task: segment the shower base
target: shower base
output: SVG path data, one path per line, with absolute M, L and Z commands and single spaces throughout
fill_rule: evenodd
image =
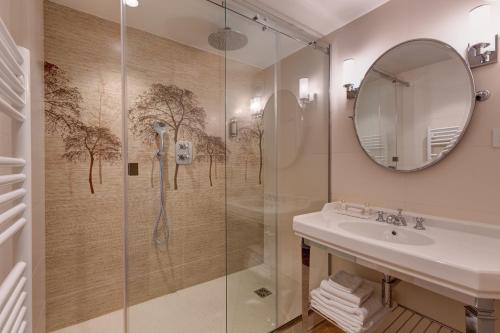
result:
M 272 331 L 275 327 L 275 299 L 273 295 L 263 298 L 258 296 L 254 291 L 260 288 L 266 288 L 274 293 L 274 283 L 270 276 L 270 271 L 264 264 L 226 276 L 219 278 L 200 284 L 132 306 L 128 310 L 129 333 L 148 333 L 165 332 L 188 333 L 226 333 L 226 324 L 228 333 L 263 333 Z M 55 333 L 123 333 L 123 309 L 71 326 L 53 332 Z M 227 289 L 227 313 L 226 310 L 226 287 Z

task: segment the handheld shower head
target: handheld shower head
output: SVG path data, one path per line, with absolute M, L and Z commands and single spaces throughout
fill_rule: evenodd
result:
M 155 121 L 152 125 L 153 128 L 157 134 L 160 138 L 159 153 L 163 155 L 165 143 L 165 138 L 167 134 L 167 126 L 164 122 L 160 121 Z
M 167 127 L 165 123 L 161 121 L 155 121 L 152 126 L 153 126 L 153 129 L 160 135 L 164 135 L 166 132 L 167 131 Z

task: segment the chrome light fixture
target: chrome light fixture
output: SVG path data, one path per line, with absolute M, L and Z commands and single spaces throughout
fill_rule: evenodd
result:
M 467 52 L 469 67 L 474 68 L 498 62 L 498 35 L 491 34 L 492 30 L 491 5 L 487 4 L 484 4 L 474 8 L 469 12 L 469 16 L 471 37 Z
M 359 87 L 355 87 L 354 68 L 355 70 L 355 59 L 351 58 L 349 59 L 344 60 L 343 65 L 343 85 L 345 89 L 346 87 L 346 93 L 347 99 L 355 99 L 359 91 Z
M 231 118 L 229 122 L 229 136 L 232 138 L 234 138 L 238 136 L 238 123 L 236 118 Z

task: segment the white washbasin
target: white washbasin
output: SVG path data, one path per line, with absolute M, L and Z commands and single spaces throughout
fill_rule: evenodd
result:
M 398 275 L 422 286 L 438 286 L 434 291 L 441 293 L 441 289 L 449 290 L 450 298 L 456 294 L 477 298 L 500 299 L 500 235 L 500 228 L 496 226 L 466 221 L 461 221 L 414 213 L 406 212 L 408 227 L 398 227 L 367 219 L 339 214 L 335 209 L 333 204 L 326 204 L 322 211 L 293 217 L 293 228 L 296 235 L 305 239 L 339 252 L 358 263 L 388 274 Z M 415 216 L 424 217 L 426 230 L 413 229 Z
M 388 242 L 401 244 L 414 245 L 429 245 L 434 243 L 433 239 L 420 233 L 401 228 L 394 227 L 387 224 L 359 223 L 361 222 L 343 222 L 339 224 L 339 228 L 343 229 L 351 233 L 364 237 Z

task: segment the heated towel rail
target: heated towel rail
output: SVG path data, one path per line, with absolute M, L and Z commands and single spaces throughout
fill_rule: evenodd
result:
M 383 139 L 381 135 L 372 135 L 368 136 L 364 136 L 360 137 L 361 144 L 370 156 L 375 159 L 378 163 L 382 164 L 386 164 L 387 160 L 386 159 L 386 146 Z
M 29 50 L 17 46 L 3 22 L 0 19 L 0 155 L 7 151 L 9 156 L 0 156 L 0 251 L 0 267 L 7 273 L 0 275 L 0 333 L 32 333 L 32 274 L 31 269 L 32 265 L 31 208 L 31 146 L 29 72 Z
M 427 139 L 427 160 L 430 161 L 449 151 L 453 148 L 461 134 L 463 128 L 456 126 L 451 127 L 435 128 L 428 128 Z

